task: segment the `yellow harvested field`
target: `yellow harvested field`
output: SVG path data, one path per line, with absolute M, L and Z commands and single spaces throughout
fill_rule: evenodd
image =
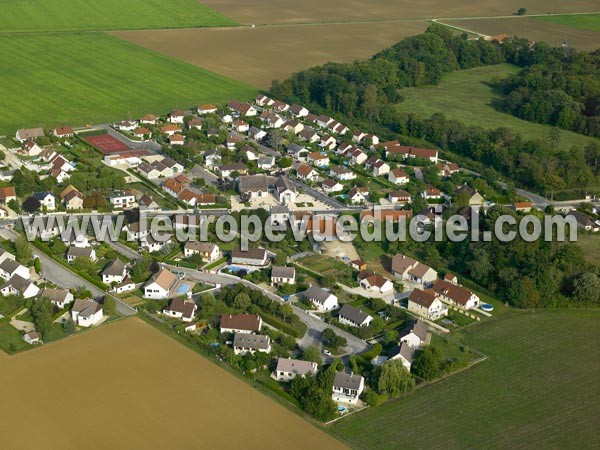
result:
M 509 0 L 502 2 L 491 0 L 445 1 L 435 0 L 422 0 L 417 2 L 410 0 L 332 0 L 328 1 L 316 0 L 202 0 L 202 3 L 241 23 L 248 24 L 293 23 L 316 23 L 346 21 L 364 21 L 455 17 L 453 18 L 510 15 L 524 6 L 529 14 L 535 14 L 575 12 L 593 12 L 600 10 L 597 0 L 575 0 L 571 1 L 551 0 Z
M 280 449 L 345 449 L 342 444 L 285 408 L 195 353 L 138 319 L 130 318 L 44 347 L 10 357 L 0 353 L 0 384 L 3 388 L 0 448 L 13 450 L 38 448 L 67 450 L 102 449 Z
M 449 20 L 444 20 L 443 23 L 467 29 L 479 33 L 489 35 L 496 35 L 505 33 L 527 38 L 534 41 L 543 41 L 552 46 L 561 46 L 564 37 L 566 37 L 570 46 L 578 50 L 587 51 L 592 51 L 600 47 L 600 32 L 589 31 L 560 24 L 537 19 L 524 17 L 524 18 L 489 19 Z
M 309 67 L 330 62 L 348 62 L 358 59 L 371 57 L 375 53 L 399 41 L 405 37 L 423 32 L 428 24 L 424 21 L 401 23 L 314 25 L 274 27 L 241 28 L 134 31 L 118 31 L 111 34 L 142 46 L 260 88 L 268 88 L 274 79 L 285 79 L 291 74 Z

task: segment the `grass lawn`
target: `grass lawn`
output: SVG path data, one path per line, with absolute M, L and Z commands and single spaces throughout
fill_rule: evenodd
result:
M 511 128 L 526 138 L 547 139 L 552 126 L 525 121 L 511 115 L 496 111 L 490 103 L 500 97 L 489 84 L 494 77 L 504 78 L 519 71 L 517 67 L 505 64 L 452 72 L 445 75 L 441 83 L 437 86 L 433 86 L 403 89 L 400 93 L 406 100 L 398 105 L 399 110 L 403 112 L 412 112 L 427 117 L 437 112 L 442 112 L 449 118 L 458 120 L 470 125 L 477 125 L 490 128 L 505 127 Z M 563 146 L 581 145 L 598 140 L 571 132 L 561 130 L 561 142 Z
M 334 425 L 331 431 L 355 448 L 388 449 L 392 441 L 400 448 L 589 448 L 597 445 L 597 430 L 600 425 L 600 386 L 597 376 L 600 370 L 600 347 L 596 343 L 600 328 L 600 312 L 562 310 L 530 312 L 514 311 L 506 312 L 501 319 L 489 320 L 453 333 L 453 337 L 486 354 L 488 359 L 470 369 L 418 390 L 410 396 L 348 417 Z
M 580 246 L 587 261 L 592 264 L 598 264 L 598 261 L 600 261 L 600 236 L 596 234 L 591 234 L 587 233 L 579 232 L 577 238 L 577 245 Z
M 39 126 L 49 127 L 66 124 L 75 125 L 110 122 L 129 117 L 137 117 L 149 112 L 164 113 L 175 107 L 186 108 L 201 103 L 223 103 L 231 99 L 246 99 L 256 94 L 254 88 L 188 64 L 155 53 L 102 33 L 62 33 L 58 34 L 20 34 L 4 35 L 0 42 L 0 60 L 11 61 L 3 70 L 0 88 L 0 133 L 13 133 L 16 128 Z
M 235 26 L 236 22 L 194 0 L 171 0 L 167 2 L 159 0 L 129 0 L 125 1 L 113 0 L 103 0 L 92 2 L 81 0 L 30 0 L 24 1 L 0 0 L 0 31 L 7 32 L 62 31 L 167 28 L 180 28 L 214 26 Z
M 564 25 L 583 30 L 600 32 L 600 14 L 583 14 L 579 15 L 562 15 L 543 17 L 535 17 L 537 19 L 562 25 Z
M 25 343 L 20 332 L 16 329 L 5 319 L 0 320 L 0 349 L 8 353 L 12 353 L 30 348 L 29 344 Z

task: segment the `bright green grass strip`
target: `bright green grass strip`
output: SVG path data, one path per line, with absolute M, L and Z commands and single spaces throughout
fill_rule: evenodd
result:
M 424 449 L 589 448 L 597 448 L 600 411 L 600 384 L 597 377 L 600 372 L 600 347 L 596 342 L 600 331 L 600 311 L 563 311 L 510 312 L 497 319 L 470 327 L 463 338 L 470 348 L 483 351 L 489 358 L 464 372 L 419 390 L 407 397 L 350 416 L 336 423 L 331 431 L 355 449 Z
M 536 17 L 536 19 L 567 26 L 578 29 L 590 31 L 600 32 L 600 14 L 579 14 L 575 15 L 562 15 L 542 17 Z
M 16 128 L 35 126 L 51 127 L 62 124 L 78 125 L 109 122 L 129 117 L 137 117 L 149 112 L 161 114 L 175 107 L 186 108 L 203 103 L 223 103 L 231 99 L 249 99 L 256 93 L 256 89 L 242 83 L 145 49 L 102 33 L 60 33 L 56 34 L 19 34 L 5 35 L 0 38 L 0 60 L 5 61 L 2 72 L 0 87 L 0 133 L 13 133 Z
M 445 75 L 439 85 L 424 87 L 403 89 L 399 92 L 406 98 L 398 107 L 401 112 L 411 112 L 426 117 L 439 112 L 445 113 L 446 117 L 460 121 L 470 125 L 476 125 L 488 128 L 508 127 L 512 129 L 527 139 L 547 139 L 551 130 L 551 126 L 526 121 L 498 111 L 492 106 L 493 102 L 499 100 L 500 96 L 493 89 L 490 84 L 494 78 L 503 79 L 518 71 L 517 67 L 506 64 L 502 64 L 452 72 Z M 561 131 L 561 146 L 569 148 L 573 145 L 582 146 L 597 139 L 568 131 Z
M 0 0 L 0 31 L 4 32 L 27 31 L 72 31 L 95 30 L 172 28 L 223 26 L 235 26 L 236 22 L 205 6 L 196 0 L 98 0 L 94 1 L 84 0 Z

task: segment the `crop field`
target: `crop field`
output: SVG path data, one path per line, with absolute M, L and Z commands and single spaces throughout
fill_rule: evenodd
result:
M 37 126 L 78 125 L 109 122 L 142 115 L 149 112 L 164 113 L 175 107 L 186 108 L 199 103 L 222 103 L 234 98 L 251 98 L 256 90 L 244 84 L 141 48 L 103 33 L 85 33 L 79 34 L 61 33 L 57 34 L 18 34 L 4 35 L 0 41 L 0 59 L 11 63 L 4 65 L 0 87 L 0 133 L 13 133 L 16 128 Z
M 487 35 L 494 35 L 506 33 L 529 39 L 533 41 L 543 41 L 552 46 L 560 46 L 565 37 L 572 48 L 584 51 L 591 51 L 600 47 L 600 29 L 594 29 L 574 26 L 575 23 L 592 25 L 594 19 L 584 19 L 589 16 L 577 15 L 572 16 L 532 17 L 492 18 L 453 20 L 442 20 L 446 24 L 456 26 Z M 597 5 L 593 10 L 600 9 Z M 595 19 L 597 24 L 599 19 Z
M 501 320 L 486 321 L 465 329 L 462 338 L 467 344 L 488 354 L 487 360 L 466 371 L 421 389 L 407 397 L 351 416 L 335 424 L 332 431 L 354 448 L 388 449 L 393 441 L 396 448 L 424 448 L 431 449 L 476 448 L 496 449 L 507 448 L 594 448 L 598 446 L 597 431 L 600 426 L 600 386 L 597 376 L 600 370 L 600 346 L 596 344 L 600 329 L 600 312 L 580 311 L 558 311 L 518 312 L 505 313 Z
M 510 0 L 503 2 L 488 0 L 462 2 L 456 1 L 425 0 L 417 2 L 409 0 L 382 0 L 367 2 L 363 0 L 331 0 L 326 2 L 319 0 L 279 0 L 275 2 L 271 0 L 202 0 L 202 3 L 215 9 L 241 23 L 247 24 L 298 23 L 311 23 L 416 19 L 448 17 L 473 17 L 510 15 L 524 6 L 530 14 L 544 14 L 550 11 L 556 13 L 581 12 L 594 12 L 599 9 L 596 0 L 577 0 L 566 2 L 558 0 Z
M 541 20 L 548 22 L 564 25 L 578 29 L 591 31 L 600 32 L 600 14 L 590 14 L 588 15 L 568 15 L 545 17 L 540 17 Z
M 274 79 L 284 79 L 293 73 L 310 67 L 328 62 L 347 62 L 368 57 L 408 36 L 423 32 L 428 25 L 425 21 L 400 24 L 390 23 L 370 24 L 305 25 L 300 26 L 215 29 L 132 31 L 119 31 L 112 34 L 137 44 L 237 80 L 262 88 L 268 88 Z
M 1 32 L 64 31 L 123 29 L 171 28 L 207 26 L 230 26 L 237 25 L 234 21 L 195 0 L 171 0 L 167 2 L 159 0 L 101 0 L 93 2 L 81 0 L 0 0 L 0 28 Z
M 493 100 L 499 98 L 490 85 L 494 77 L 504 78 L 517 71 L 516 67 L 510 65 L 502 64 L 453 72 L 445 75 L 441 83 L 436 86 L 403 89 L 401 93 L 406 99 L 397 107 L 404 112 L 412 112 L 427 117 L 437 112 L 443 112 L 446 116 L 469 124 L 493 128 L 500 127 L 507 127 L 511 128 L 526 138 L 547 139 L 551 128 L 547 125 L 532 123 L 498 111 L 492 105 Z M 573 145 L 579 145 L 598 140 L 568 131 L 561 131 L 561 145 L 568 148 Z
M 295 448 L 304 449 L 315 448 L 342 449 L 342 444 L 236 378 L 150 326 L 137 319 L 126 319 L 72 338 L 12 357 L 1 355 L 0 384 L 11 387 L 3 393 L 2 448 L 15 450 L 36 448 L 57 449 L 109 448 L 114 449 L 150 448 L 175 449 L 221 448 L 276 449 L 286 448 L 292 441 Z M 31 423 L 35 423 L 35 433 L 31 432 Z

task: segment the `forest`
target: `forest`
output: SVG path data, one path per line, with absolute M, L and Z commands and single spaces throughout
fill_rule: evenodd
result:
M 559 66 L 574 73 L 568 92 L 573 95 L 573 102 L 588 102 L 587 110 L 591 111 L 598 93 L 598 72 L 591 69 L 597 59 L 597 54 L 574 53 L 550 48 L 544 43 L 531 44 L 525 39 L 513 38 L 505 41 L 503 45 L 483 40 L 468 40 L 466 35 L 455 35 L 447 28 L 434 24 L 423 34 L 407 38 L 367 60 L 344 64 L 330 63 L 300 72 L 282 82 L 274 81 L 270 92 L 273 97 L 303 104 L 316 111 L 332 113 L 340 120 L 376 133 L 385 139 L 399 139 L 406 144 L 416 145 L 427 142 L 441 149 L 443 156 L 452 157 L 461 162 L 470 161 L 472 166 L 492 170 L 526 188 L 542 193 L 563 189 L 597 185 L 600 181 L 600 146 L 594 142 L 584 147 L 564 148 L 552 131 L 546 140 L 529 140 L 508 128 L 488 129 L 482 126 L 469 126 L 440 114 L 426 118 L 413 113 L 399 112 L 397 106 L 402 100 L 402 88 L 438 84 L 445 73 L 486 65 L 510 63 L 522 68 L 519 74 L 501 83 L 507 99 L 513 98 L 511 105 L 517 105 L 516 96 L 509 92 L 512 86 L 519 86 L 521 78 L 530 80 L 528 87 L 535 88 L 534 76 L 526 77 L 533 71 L 540 71 L 546 64 Z M 591 129 L 595 119 L 591 115 L 586 129 Z M 547 121 L 558 127 L 562 124 Z M 578 94 L 575 85 L 581 86 Z M 586 78 L 595 82 L 587 84 Z

